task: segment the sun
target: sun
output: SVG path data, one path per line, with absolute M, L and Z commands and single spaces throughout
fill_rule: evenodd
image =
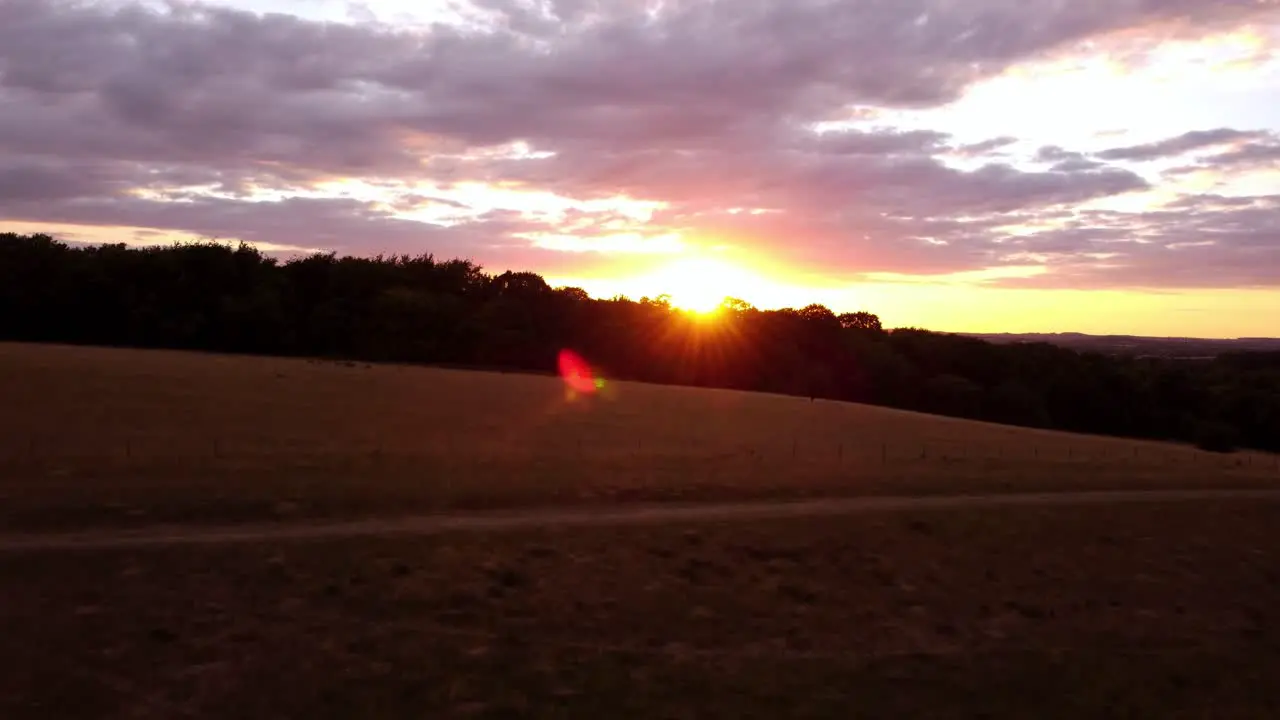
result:
M 657 271 L 650 279 L 653 287 L 669 296 L 671 304 L 676 308 L 701 314 L 707 314 L 716 311 L 727 297 L 738 295 L 758 282 L 751 274 L 738 267 L 726 262 L 710 258 L 685 258 L 676 260 Z

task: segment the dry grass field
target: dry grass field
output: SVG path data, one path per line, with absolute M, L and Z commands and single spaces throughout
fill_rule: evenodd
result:
M 0 718 L 30 718 L 583 718 L 1275 718 L 1280 712 L 1280 504 L 1221 503 L 919 512 L 842 519 L 533 531 L 351 541 L 0 555 L 5 598 L 0 610 Z
M 1013 428 L 874 407 L 759 394 L 608 382 L 597 395 L 569 398 L 558 378 L 420 368 L 154 351 L 0 344 L 0 526 L 19 529 L 408 514 L 452 509 L 677 500 L 725 500 L 880 494 L 967 493 L 1046 490 L 1280 486 L 1280 459 L 1259 454 L 1214 455 L 1186 447 Z
M 1011 507 L 910 507 L 829 517 L 681 520 L 630 526 L 511 528 L 438 534 L 44 549 L 4 542 L 51 531 L 111 532 L 252 522 L 280 529 L 316 519 L 383 518 L 484 508 L 630 506 L 637 502 L 1129 489 L 1280 488 L 1276 457 L 1258 454 L 1212 455 L 1184 447 L 1020 429 L 807 399 L 608 382 L 597 396 L 570 398 L 559 379 L 404 367 L 0 343 L 0 719 L 318 718 L 1248 718 L 1280 718 L 1280 501 L 1239 499 Z

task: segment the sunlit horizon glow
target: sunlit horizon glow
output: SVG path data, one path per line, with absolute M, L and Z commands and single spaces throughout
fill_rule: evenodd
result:
M 765 310 L 822 303 L 837 312 L 866 310 L 890 326 L 965 332 L 1061 332 L 1218 337 L 1280 336 L 1280 49 L 1280 10 L 1274 2 L 1064 4 L 1053 0 L 889 3 L 777 0 L 734 10 L 732 2 L 604 3 L 218 0 L 195 6 L 150 0 L 30 1 L 0 8 L 0 103 L 14 109 L 0 126 L 0 232 L 43 232 L 77 243 L 246 242 L 281 259 L 328 251 L 351 255 L 424 254 L 472 259 L 490 272 L 530 271 L 598 298 L 668 298 L 673 307 L 705 316 L 731 296 Z M 47 63 L 20 49 L 48 48 Z M 120 42 L 98 42 L 99 29 Z
M 667 294 L 673 307 L 698 313 L 710 313 L 719 308 L 725 299 L 735 293 L 748 292 L 763 282 L 759 277 L 729 263 L 713 259 L 693 257 L 675 260 L 644 280 L 645 284 L 661 290 L 661 294 Z

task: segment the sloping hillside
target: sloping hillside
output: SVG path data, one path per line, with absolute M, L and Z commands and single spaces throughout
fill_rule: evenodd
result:
M 1240 487 L 1280 484 L 1276 457 L 1257 454 L 1217 456 L 1185 447 L 1015 428 L 868 406 L 761 394 L 609 382 L 590 394 L 573 394 L 559 378 L 410 367 L 60 346 L 0 345 L 0 433 L 7 521 L 14 524 L 84 524 L 397 513 L 450 508 L 652 500 L 729 499 L 1061 489 Z

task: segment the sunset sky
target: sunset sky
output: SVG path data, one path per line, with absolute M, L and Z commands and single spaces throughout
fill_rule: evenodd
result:
M 530 270 L 598 296 L 671 294 L 680 305 L 733 294 L 763 308 L 821 302 L 838 311 L 869 309 L 890 325 L 953 331 L 1065 331 L 1218 337 L 1280 336 L 1280 8 L 1274 0 L 430 0 L 218 0 L 210 3 L 49 0 L 0 0 L 0 231 L 47 232 L 69 241 L 150 244 L 205 238 L 245 241 L 282 256 L 325 249 L 347 254 L 409 253 L 474 259 L 490 271 Z

